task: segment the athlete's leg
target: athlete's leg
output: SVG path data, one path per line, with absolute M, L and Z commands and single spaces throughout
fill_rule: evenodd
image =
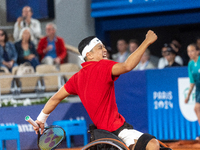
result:
M 159 142 L 155 139 L 154 138 L 150 140 L 147 144 L 146 148 L 143 149 L 147 150 L 159 150 L 160 148 Z M 134 150 L 135 149 L 135 145 L 137 144 L 133 144 L 129 146 L 129 148 L 130 150 Z M 134 142 L 137 143 L 137 141 Z
M 129 148 L 131 150 L 159 150 L 160 146 L 158 141 L 156 140 L 154 136 L 151 135 L 146 133 L 144 134 L 136 130 L 132 129 L 125 129 L 121 131 L 118 136 L 119 136 Z
M 149 134 L 146 133 L 142 135 L 137 141 L 131 150 L 158 150 L 160 149 L 160 145 L 159 143 L 155 138 L 155 137 Z

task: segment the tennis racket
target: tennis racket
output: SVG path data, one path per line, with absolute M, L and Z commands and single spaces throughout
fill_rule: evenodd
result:
M 55 126 L 53 125 L 51 126 L 45 127 L 43 134 L 40 134 L 40 131 L 38 131 L 38 137 L 37 144 L 39 148 L 39 149 L 44 150 L 51 150 L 56 147 L 62 142 L 65 137 L 65 133 L 64 129 L 59 126 Z M 34 121 L 32 120 L 30 116 L 26 116 L 25 119 L 27 121 L 35 127 L 38 127 L 38 124 Z

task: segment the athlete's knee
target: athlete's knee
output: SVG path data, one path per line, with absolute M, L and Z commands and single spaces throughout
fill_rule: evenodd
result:
M 134 150 L 159 150 L 160 146 L 159 147 L 159 143 L 155 138 L 155 137 L 149 134 L 146 133 L 144 134 L 140 137 L 135 145 L 135 146 Z
M 159 150 L 160 149 L 160 145 L 158 141 L 154 138 L 152 139 L 148 142 L 148 143 L 146 147 L 146 150 Z

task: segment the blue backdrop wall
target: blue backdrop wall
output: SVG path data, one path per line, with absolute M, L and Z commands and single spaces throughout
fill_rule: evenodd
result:
M 200 0 L 142 0 L 102 0 L 92 0 L 91 8 L 92 10 L 91 16 L 95 18 L 95 28 L 97 37 L 104 41 L 110 41 L 109 36 L 109 31 L 125 30 L 141 28 L 148 28 L 166 26 L 192 24 L 200 23 Z

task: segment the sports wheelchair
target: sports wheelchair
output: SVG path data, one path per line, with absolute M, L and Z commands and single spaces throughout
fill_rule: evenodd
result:
M 105 130 L 97 129 L 93 124 L 89 126 L 88 134 L 89 132 L 90 136 L 90 143 L 89 143 L 81 149 L 83 150 L 130 150 L 120 138 L 114 134 Z M 169 148 L 165 145 L 165 144 L 159 141 L 160 145 L 160 150 L 173 150 Z M 136 150 L 141 150 L 141 149 L 137 147 Z

